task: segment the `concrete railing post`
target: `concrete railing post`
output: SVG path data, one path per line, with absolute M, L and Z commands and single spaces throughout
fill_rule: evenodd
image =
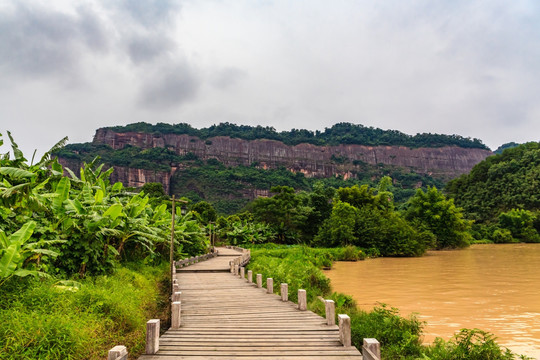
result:
M 338 315 L 339 327 L 339 332 L 340 340 L 344 347 L 350 347 L 351 345 L 351 325 L 350 318 L 348 315 L 344 314 L 340 314 Z
M 177 302 L 181 301 L 181 294 L 183 293 L 179 292 L 174 292 L 172 298 L 172 302 Z
M 302 289 L 299 289 L 298 292 L 298 306 L 299 310 L 303 311 L 307 310 L 307 297 L 306 290 Z
M 262 288 L 262 274 L 257 274 L 256 277 L 257 286 L 258 288 Z
M 273 294 L 273 278 L 267 278 L 267 284 L 266 289 L 267 287 L 267 293 L 269 294 Z
M 173 302 L 171 306 L 171 328 L 176 330 L 180 328 L 181 324 L 181 302 L 179 301 L 177 302 Z
M 253 275 L 252 277 L 253 273 L 252 270 L 248 270 L 247 275 L 247 277 L 248 283 L 252 283 L 253 281 Z
M 108 352 L 108 356 L 107 360 L 127 360 L 128 358 L 128 353 L 126 347 L 122 345 L 118 345 L 113 348 Z
M 327 325 L 335 325 L 335 304 L 333 300 L 325 300 L 325 309 L 326 315 Z
M 372 338 L 364 338 L 363 342 L 362 353 L 364 359 L 367 360 L 381 360 L 380 345 L 380 344 L 376 339 Z
M 243 279 L 245 279 L 245 268 L 242 266 L 240 269 L 240 277 Z
M 149 355 L 157 353 L 159 349 L 159 342 L 160 320 L 158 319 L 152 319 L 147 322 L 146 331 L 146 339 L 145 352 Z
M 281 289 L 280 287 L 281 296 L 281 300 L 285 302 L 288 301 L 288 284 L 286 283 L 281 283 Z

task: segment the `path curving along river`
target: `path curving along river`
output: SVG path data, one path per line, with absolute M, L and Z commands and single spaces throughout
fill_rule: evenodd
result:
M 331 280 L 333 290 L 352 295 L 363 310 L 370 310 L 379 302 L 399 308 L 402 315 L 418 312 L 420 320 L 427 321 L 424 341 L 429 343 L 437 336 L 448 339 L 461 328 L 477 328 L 494 333 L 498 338 L 498 343 L 516 352 L 540 359 L 540 244 L 505 244 L 501 245 L 475 245 L 463 250 L 430 252 L 425 256 L 417 258 L 379 258 L 356 262 L 339 262 L 334 264 L 333 269 L 324 272 Z

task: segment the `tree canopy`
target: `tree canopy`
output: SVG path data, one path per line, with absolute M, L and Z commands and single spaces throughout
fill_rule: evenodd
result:
M 424 133 L 413 135 L 409 135 L 396 130 L 387 130 L 355 124 L 342 122 L 320 131 L 313 131 L 302 129 L 295 129 L 279 132 L 273 127 L 238 125 L 225 122 L 205 128 L 197 129 L 186 123 L 172 124 L 158 123 L 154 125 L 142 122 L 120 126 L 106 128 L 120 133 L 135 132 L 166 134 L 183 134 L 206 139 L 217 136 L 227 136 L 249 140 L 262 139 L 277 140 L 289 145 L 296 145 L 302 143 L 307 143 L 317 145 L 331 145 L 350 144 L 369 145 L 373 146 L 382 145 L 404 146 L 412 148 L 429 147 L 457 146 L 467 148 L 477 148 L 490 150 L 478 139 L 473 139 L 454 134 L 450 135 Z

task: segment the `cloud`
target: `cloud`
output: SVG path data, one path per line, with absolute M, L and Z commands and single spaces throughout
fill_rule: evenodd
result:
M 183 104 L 194 98 L 200 85 L 200 80 L 193 70 L 184 63 L 180 62 L 166 69 L 162 68 L 150 74 L 144 81 L 139 99 L 139 104 L 145 108 L 157 110 L 166 110 Z
M 153 61 L 162 55 L 175 49 L 175 45 L 171 39 L 155 33 L 148 34 L 136 36 L 129 40 L 127 45 L 129 56 L 134 64 L 139 65 Z
M 236 84 L 247 77 L 247 73 L 239 68 L 231 67 L 227 67 L 216 72 L 213 76 L 211 82 L 216 88 L 224 90 L 235 85 Z
M 173 17 L 181 8 L 179 1 L 169 0 L 122 0 L 119 7 L 121 11 L 125 11 L 130 17 L 138 23 L 148 28 L 154 28 L 159 25 L 165 23 L 169 23 Z M 103 0 L 106 2 L 110 0 Z
M 0 65 L 4 68 L 4 72 L 14 73 L 20 76 L 27 77 L 67 74 L 73 75 L 79 70 L 80 58 L 80 52 L 85 50 L 102 53 L 107 51 L 109 45 L 98 16 L 90 7 L 77 7 L 74 14 L 63 13 L 51 10 L 38 4 L 32 4 L 24 2 L 17 2 L 11 11 L 0 12 Z

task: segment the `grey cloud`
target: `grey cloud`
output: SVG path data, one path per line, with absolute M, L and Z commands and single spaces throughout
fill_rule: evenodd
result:
M 83 7 L 76 9 L 76 17 L 42 8 L 37 5 L 22 2 L 15 5 L 12 12 L 0 13 L 0 65 L 13 72 L 34 76 L 71 72 L 77 67 L 79 51 L 81 46 L 96 51 L 105 51 L 107 47 L 107 41 L 98 17 L 90 8 Z
M 200 80 L 192 69 L 182 63 L 165 70 L 161 69 L 158 73 L 153 74 L 144 84 L 140 96 L 140 105 L 150 109 L 163 109 L 176 107 L 194 98 L 198 90 L 200 84 Z
M 228 67 L 217 72 L 213 77 L 211 81 L 214 86 L 220 89 L 226 89 L 236 84 L 243 79 L 247 77 L 247 73 L 240 69 L 232 67 Z
M 134 64 L 140 64 L 150 62 L 166 52 L 176 48 L 176 46 L 172 40 L 160 34 L 148 34 L 143 36 L 136 36 L 130 40 L 127 46 L 129 55 Z

